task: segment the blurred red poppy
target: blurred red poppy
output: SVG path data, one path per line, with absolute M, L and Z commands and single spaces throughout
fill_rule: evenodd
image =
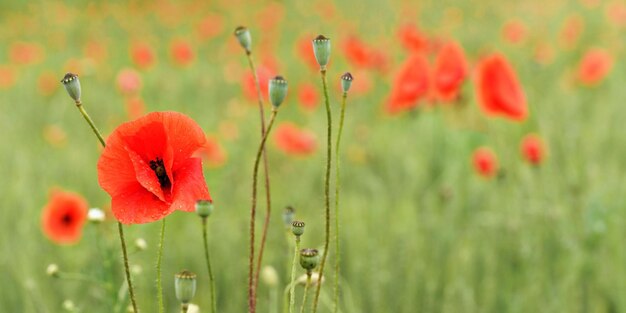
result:
M 626 4 L 620 0 L 614 1 L 608 4 L 606 8 L 606 14 L 607 18 L 611 23 L 617 27 L 626 27 Z
M 263 99 L 268 99 L 268 84 L 269 80 L 273 77 L 275 72 L 273 68 L 265 64 L 261 64 L 256 67 L 256 71 L 258 76 L 261 92 Z M 246 73 L 244 77 L 243 84 L 244 94 L 248 99 L 256 101 L 258 99 L 256 87 L 254 77 L 251 71 Z
M 297 156 L 305 156 L 313 154 L 317 147 L 317 140 L 313 132 L 299 129 L 295 124 L 289 122 L 285 122 L 277 126 L 274 137 L 276 144 L 280 150 L 287 154 Z
M 17 73 L 14 69 L 13 67 L 6 65 L 1 65 L 0 63 L 0 89 L 8 89 L 12 87 L 15 83 L 17 79 Z
M 502 36 L 504 40 L 512 44 L 517 44 L 522 42 L 526 38 L 527 32 L 527 28 L 525 24 L 521 21 L 516 19 L 513 19 L 506 22 L 503 27 L 502 32 Z
M 148 44 L 142 43 L 137 43 L 132 45 L 130 52 L 132 61 L 138 68 L 145 69 L 151 67 L 155 62 L 156 58 L 152 48 Z
M 401 26 L 398 32 L 399 38 L 404 48 L 413 53 L 417 53 L 426 52 L 429 46 L 428 42 L 428 38 L 413 24 L 406 24 Z
M 196 154 L 206 143 L 206 138 L 201 128 L 188 116 L 175 112 L 154 112 L 132 121 L 123 123 L 108 137 L 106 146 L 98 162 L 98 172 L 99 184 L 112 198 L 111 209 L 117 220 L 125 224 L 135 224 L 151 222 L 164 218 L 175 210 L 192 212 L 197 199 L 210 199 L 202 170 L 202 160 Z
M 475 87 L 480 106 L 487 115 L 499 116 L 516 121 L 522 121 L 528 116 L 528 111 L 525 96 L 521 86 L 513 69 L 503 55 L 497 53 L 488 56 L 481 60 L 477 66 L 477 71 Z
M 125 100 L 125 104 L 127 115 L 130 119 L 136 119 L 140 117 L 145 114 L 146 108 L 146 106 L 144 102 L 140 96 L 130 96 L 132 97 L 129 97 Z
M 370 50 L 362 40 L 355 36 L 351 36 L 343 41 L 342 45 L 342 49 L 349 63 L 356 67 L 363 68 L 368 68 L 373 64 L 372 60 L 372 56 Z
M 38 85 L 38 90 L 41 94 L 45 96 L 49 96 L 53 94 L 58 88 L 59 82 L 56 73 L 50 71 L 46 71 L 41 73 L 38 79 L 37 87 Z
M 188 42 L 181 40 L 177 40 L 172 43 L 170 49 L 172 58 L 174 62 L 178 65 L 182 66 L 186 66 L 192 63 L 195 57 L 195 54 L 192 48 Z
M 117 85 L 120 91 L 124 94 L 129 95 L 137 94 L 142 84 L 141 77 L 139 73 L 133 69 L 127 69 L 123 69 L 118 73 L 117 78 Z
M 613 64 L 613 57 L 606 51 L 599 48 L 590 48 L 585 54 L 579 64 L 577 72 L 577 77 L 580 82 L 588 86 L 598 85 L 611 71 Z
M 584 21 L 580 15 L 572 15 L 567 17 L 562 26 L 560 33 L 560 38 L 561 42 L 566 48 L 571 49 L 577 44 L 578 40 L 582 34 L 584 29 Z
M 546 151 L 544 143 L 540 136 L 533 134 L 529 134 L 523 138 L 520 146 L 520 150 L 523 158 L 531 164 L 534 165 L 538 165 L 544 161 L 546 155 Z
M 199 156 L 207 163 L 205 163 L 208 167 L 215 168 L 219 167 L 225 164 L 227 157 L 226 153 L 216 137 L 212 136 L 207 136 L 205 145 L 198 150 Z
M 309 83 L 305 83 L 301 85 L 297 89 L 299 103 L 301 107 L 306 111 L 313 111 L 318 106 L 319 102 L 319 97 L 318 92 L 316 88 L 313 84 Z
M 198 36 L 201 40 L 207 40 L 212 38 L 220 34 L 223 30 L 223 18 L 218 14 L 210 13 L 197 23 L 196 27 L 196 31 Z
M 475 170 L 477 174 L 485 178 L 490 178 L 494 177 L 497 173 L 498 169 L 498 162 L 496 157 L 492 150 L 486 147 L 480 147 L 474 151 L 472 158 L 472 162 Z
M 23 64 L 25 65 L 38 63 L 44 60 L 44 50 L 42 46 L 38 44 L 34 43 L 24 42 L 15 42 L 9 46 L 9 59 L 13 62 L 17 64 Z
M 435 61 L 433 72 L 433 82 L 432 82 L 436 98 L 441 101 L 448 102 L 456 99 L 460 91 L 462 85 L 468 74 L 468 67 L 463 50 L 459 44 L 455 42 L 448 42 L 441 47 Z
M 405 62 L 396 76 L 392 87 L 391 94 L 386 105 L 386 111 L 391 114 L 396 114 L 413 108 L 417 106 L 419 100 L 428 94 L 429 88 L 429 65 L 426 57 L 422 54 L 412 54 Z
M 88 207 L 87 201 L 83 197 L 76 193 L 54 188 L 50 193 L 48 202 L 43 209 L 42 216 L 42 226 L 44 234 L 52 241 L 59 244 L 72 244 L 78 242 L 81 238 L 83 226 L 86 220 Z
M 306 35 L 297 41 L 296 48 L 298 56 L 307 64 L 310 69 L 315 70 L 319 70 L 319 65 L 315 57 L 314 52 L 311 45 L 311 40 L 314 36 L 310 35 Z

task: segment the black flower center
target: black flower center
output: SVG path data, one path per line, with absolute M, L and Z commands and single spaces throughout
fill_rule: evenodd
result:
M 63 225 L 70 225 L 72 223 L 73 219 L 72 215 L 68 213 L 66 213 L 61 217 L 61 221 Z
M 161 187 L 164 188 L 169 188 L 171 185 L 171 183 L 164 166 L 163 160 L 157 157 L 156 160 L 152 160 L 149 162 L 150 166 L 150 167 L 155 173 L 159 181 Z

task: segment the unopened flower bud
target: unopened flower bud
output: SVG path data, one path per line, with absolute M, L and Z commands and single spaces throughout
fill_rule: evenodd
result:
M 242 47 L 246 50 L 248 54 L 251 50 L 251 36 L 249 31 L 246 27 L 242 26 L 240 26 L 235 29 L 234 34 Z
M 135 240 L 135 246 L 138 250 L 143 251 L 147 249 L 147 244 L 146 240 L 142 238 L 139 238 Z
M 304 233 L 305 223 L 301 221 L 293 221 L 292 224 L 292 233 L 297 237 L 299 237 Z
M 322 70 L 325 70 L 327 65 L 329 61 L 331 49 L 330 39 L 322 35 L 318 35 L 312 42 L 315 57 Z
M 203 218 L 206 218 L 210 216 L 214 208 L 212 203 L 211 200 L 198 200 L 195 205 L 195 210 L 198 215 Z
M 302 249 L 300 252 L 300 256 L 299 260 L 301 267 L 309 272 L 313 270 L 313 269 L 317 267 L 319 260 L 318 250 L 316 249 Z
M 78 77 L 78 75 L 71 73 L 67 73 L 63 78 L 61 81 L 69 95 L 74 101 L 79 102 L 80 102 L 81 92 L 81 88 L 80 83 Z
M 50 263 L 46 269 L 46 274 L 49 276 L 54 277 L 58 277 L 59 272 L 59 268 L 57 264 L 52 263 L 51 265 Z
M 89 209 L 87 217 L 88 217 L 88 221 L 93 222 L 91 223 L 97 224 L 101 223 L 105 221 L 105 215 L 104 211 L 98 208 L 92 208 L 90 209 Z
M 343 93 L 347 93 L 349 90 L 351 86 L 353 80 L 353 76 L 348 71 L 341 76 L 341 84 Z
M 262 268 L 261 277 L 263 281 L 266 285 L 267 285 L 271 287 L 277 286 L 279 278 L 277 273 L 273 266 L 266 266 Z
M 186 270 L 185 270 L 175 275 L 175 293 L 178 300 L 183 304 L 188 304 L 195 295 L 196 287 L 196 274 Z
M 290 206 L 287 206 L 284 211 L 282 216 L 283 218 L 284 223 L 286 227 L 290 228 L 294 219 L 295 213 L 295 212 L 294 208 Z
M 277 76 L 269 80 L 269 98 L 272 106 L 276 109 L 281 105 L 285 98 L 287 94 L 288 86 L 287 81 L 281 76 Z

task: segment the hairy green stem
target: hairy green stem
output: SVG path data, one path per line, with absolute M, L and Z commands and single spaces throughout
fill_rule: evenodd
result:
M 340 226 L 339 205 L 340 183 L 340 168 L 339 151 L 343 128 L 345 114 L 345 110 L 347 95 L 344 91 L 342 98 L 341 111 L 338 131 L 335 152 L 335 194 L 335 258 L 334 289 L 333 312 L 337 313 L 339 304 L 339 293 L 340 259 Z
M 248 289 L 248 297 L 249 313 L 254 313 L 256 309 L 256 293 L 255 291 L 256 281 L 254 273 L 255 247 L 255 220 L 256 216 L 257 194 L 258 169 L 265 144 L 274 122 L 278 111 L 274 109 L 271 116 L 266 133 L 264 135 L 259 146 L 255 160 L 253 172 L 252 200 L 250 222 L 250 238 L 249 249 L 250 253 L 249 258 Z
M 213 274 L 210 259 L 208 242 L 207 233 L 207 218 L 203 216 L 202 220 L 203 228 L 203 238 L 205 255 L 205 259 L 207 266 L 209 277 L 210 282 L 211 294 L 212 312 L 215 313 L 217 312 L 216 305 L 216 295 L 214 278 Z
M 295 236 L 295 248 L 291 271 L 290 288 L 289 309 L 289 313 L 293 313 L 293 311 L 295 308 L 295 297 L 294 293 L 295 289 L 295 284 L 294 284 L 296 277 L 296 265 L 298 261 L 299 248 L 300 242 L 300 236 Z
M 162 279 L 161 268 L 164 245 L 165 224 L 165 218 L 163 218 L 161 225 L 159 245 L 157 257 L 156 269 L 157 275 L 157 293 L 158 307 L 159 313 L 164 313 L 164 305 L 163 296 Z
M 302 301 L 300 313 L 304 313 L 304 309 L 306 304 L 308 291 L 309 287 L 311 283 L 311 271 L 307 272 L 307 278 L 303 294 L 303 299 Z
M 124 234 L 122 223 L 118 221 L 118 232 L 120 239 L 123 257 L 123 261 L 127 283 L 128 285 L 129 294 L 134 312 L 137 313 L 139 312 L 136 302 L 130 272 L 128 258 L 128 254 Z M 84 108 L 80 99 L 75 104 L 81 114 L 87 122 L 98 139 L 103 147 L 106 147 L 106 143 L 101 134 L 88 114 Z
M 313 304 L 313 313 L 316 312 L 321 289 L 321 283 L 328 254 L 330 237 L 330 174 L 331 168 L 332 140 L 332 120 L 330 104 L 328 93 L 328 90 L 326 74 L 326 70 L 322 68 L 321 73 L 327 117 L 327 157 L 325 179 L 325 230 L 324 249 L 321 261 L 319 273 L 318 284 L 317 284 L 315 296 Z

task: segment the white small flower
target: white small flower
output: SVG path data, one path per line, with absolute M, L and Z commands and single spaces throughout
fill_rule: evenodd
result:
M 135 240 L 135 245 L 137 249 L 142 251 L 147 249 L 147 242 L 143 238 L 139 238 Z
M 188 307 L 187 313 L 200 313 L 200 310 L 198 305 L 192 304 L 190 303 Z
M 76 307 L 72 300 L 64 300 L 62 304 L 62 306 L 66 311 L 73 312 L 76 310 Z
M 48 276 L 55 277 L 58 275 L 59 269 L 58 265 L 53 263 L 51 265 L 50 263 L 46 269 L 46 273 Z
M 277 285 L 278 283 L 279 278 L 277 273 L 273 266 L 266 266 L 262 268 L 261 277 L 263 281 L 266 285 L 267 285 L 272 287 Z
M 131 266 L 131 272 L 135 275 L 140 275 L 143 271 L 143 269 L 141 265 L 138 265 L 136 264 Z
M 319 279 L 319 273 L 317 272 L 313 272 L 311 276 L 311 286 L 315 286 L 317 283 Z M 307 276 L 308 275 L 304 274 L 297 278 L 296 283 L 301 285 L 305 285 L 307 280 Z M 326 278 L 324 277 L 322 277 L 322 281 L 321 281 L 323 284 Z
M 105 221 L 105 215 L 104 211 L 98 208 L 90 208 L 88 212 L 88 221 L 92 222 L 93 223 L 100 223 Z

